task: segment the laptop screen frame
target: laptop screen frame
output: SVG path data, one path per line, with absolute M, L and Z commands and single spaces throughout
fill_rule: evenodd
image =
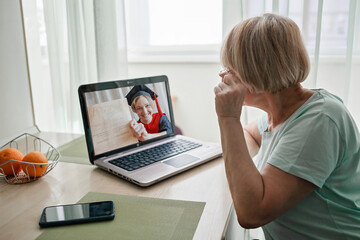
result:
M 149 144 L 162 139 L 174 136 L 176 135 L 176 131 L 171 98 L 169 83 L 168 79 L 166 75 L 160 75 L 158 76 L 154 76 L 148 77 L 127 79 L 95 83 L 80 85 L 78 89 L 79 98 L 82 117 L 86 142 L 87 147 L 90 161 L 93 165 L 95 160 L 123 152 L 132 149 Z M 100 154 L 95 154 L 92 136 L 88 114 L 86 100 L 86 93 L 99 91 L 120 88 L 127 87 L 131 87 L 142 84 L 153 84 L 156 83 L 165 83 L 165 86 L 169 112 L 170 121 L 172 129 L 171 133 L 167 134 L 141 142 L 140 142 L 108 151 Z

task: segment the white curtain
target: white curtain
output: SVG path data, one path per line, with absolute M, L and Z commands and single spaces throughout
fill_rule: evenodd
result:
M 41 131 L 81 133 L 83 129 L 77 90 L 81 84 L 127 78 L 127 60 L 124 4 L 123 0 L 28 0 L 23 2 L 24 6 L 25 25 L 27 38 L 35 35 L 35 31 L 40 37 L 40 46 L 36 51 L 34 47 L 28 50 L 29 63 L 42 61 L 41 70 L 39 64 L 29 65 L 34 99 L 35 117 Z M 36 29 L 32 23 L 40 24 Z M 37 12 L 33 11 L 36 4 Z M 45 26 L 40 26 L 43 21 Z M 45 91 L 44 86 L 47 86 Z
M 125 19 L 124 0 L 92 0 L 94 3 L 94 15 L 95 27 L 97 60 L 98 74 L 98 79 L 101 81 L 125 79 L 128 75 L 127 58 L 127 52 Z M 70 0 L 74 2 L 78 0 Z
M 259 0 L 223 0 L 223 31 L 225 36 L 234 25 L 244 19 L 254 16 L 260 15 L 266 12 L 272 12 L 292 18 L 299 26 L 303 34 L 310 58 L 311 64 L 310 72 L 308 78 L 304 83 L 304 86 L 310 88 L 324 88 L 337 95 L 344 101 L 359 126 L 360 126 L 360 109 L 358 105 L 360 98 L 358 91 L 360 87 L 360 2 L 357 0 L 346 0 L 342 1 L 330 0 L 301 0 L 297 1 L 283 0 L 275 0 L 271 1 Z M 244 115 L 241 119 L 246 123 L 255 120 L 262 111 L 249 107 L 245 107 Z M 334 42 L 328 41 L 335 38 Z M 341 9 L 335 8 L 341 5 Z M 338 46 L 341 40 L 342 45 Z

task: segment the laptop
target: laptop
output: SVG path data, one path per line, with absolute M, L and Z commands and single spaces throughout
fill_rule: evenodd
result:
M 78 90 L 87 147 L 90 162 L 100 168 L 139 186 L 146 187 L 223 155 L 219 144 L 204 142 L 178 134 L 178 129 L 175 125 L 168 78 L 164 75 L 132 79 L 120 80 L 81 85 Z M 201 126 L 201 122 L 195 123 Z

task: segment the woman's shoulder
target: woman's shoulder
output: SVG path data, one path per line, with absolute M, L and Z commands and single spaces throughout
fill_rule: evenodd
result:
M 300 108 L 296 115 L 296 119 L 297 118 L 304 115 L 316 115 L 325 117 L 326 116 L 334 120 L 336 120 L 345 114 L 348 115 L 350 114 L 343 102 L 342 99 L 324 89 L 313 89 L 314 93 L 312 97 Z
M 336 95 L 331 93 L 324 89 L 316 89 L 315 92 L 318 96 L 318 99 L 323 101 L 324 106 L 331 107 L 337 107 L 344 108 L 345 106 L 342 99 Z
M 167 118 L 166 114 L 163 113 L 160 118 L 160 122 L 163 122 L 171 124 L 170 123 L 168 117 Z
M 351 132 L 358 133 L 357 127 L 355 122 L 351 114 L 341 99 L 337 96 L 323 89 L 316 89 L 314 94 L 312 98 L 308 103 L 306 103 L 302 110 L 297 113 L 295 120 L 307 119 L 310 125 L 313 121 L 323 122 L 330 121 L 343 133 L 347 132 Z
M 329 120 L 333 122 L 336 126 L 347 124 L 356 125 L 350 113 L 340 98 L 324 89 L 311 89 L 315 92 L 308 100 L 287 119 L 279 128 L 286 130 L 288 126 L 291 128 L 295 124 L 302 124 L 306 126 L 315 122 L 313 121 L 324 122 Z M 268 126 L 268 121 L 267 114 L 265 113 L 259 117 L 258 122 L 258 129 L 260 133 L 265 132 Z

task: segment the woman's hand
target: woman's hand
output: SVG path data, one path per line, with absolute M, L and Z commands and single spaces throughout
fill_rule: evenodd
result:
M 238 119 L 240 118 L 245 95 L 247 91 L 246 87 L 242 84 L 240 80 L 233 72 L 229 72 L 218 74 L 222 77 L 222 81 L 214 88 L 215 98 L 215 102 L 216 110 L 218 117 L 230 117 Z
M 148 139 L 148 134 L 143 124 L 138 122 L 134 120 L 133 120 L 129 122 L 129 126 L 132 132 L 133 136 L 137 138 L 140 141 L 144 141 Z

